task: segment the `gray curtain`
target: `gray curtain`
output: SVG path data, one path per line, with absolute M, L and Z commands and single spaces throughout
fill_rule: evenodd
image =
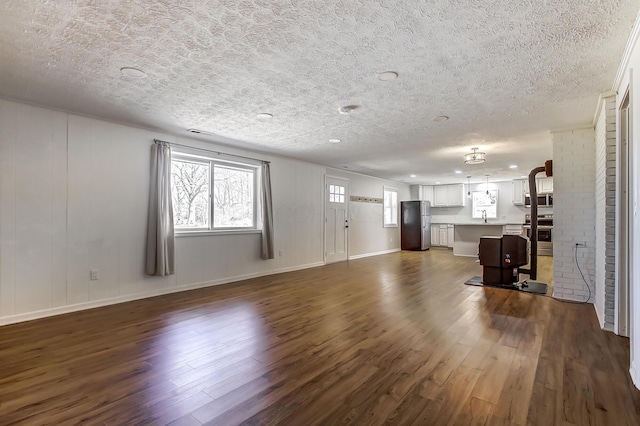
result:
M 151 275 L 165 276 L 174 274 L 174 228 L 171 189 L 171 149 L 169 144 L 165 142 L 156 142 L 151 149 L 151 179 L 149 203 L 146 263 L 146 274 Z
M 270 164 L 265 162 L 262 166 L 262 174 L 261 178 L 262 182 L 261 188 L 262 220 L 263 218 L 262 235 L 262 260 L 274 259 L 274 246 L 273 237 L 274 233 L 273 226 L 273 216 L 272 197 L 270 173 Z

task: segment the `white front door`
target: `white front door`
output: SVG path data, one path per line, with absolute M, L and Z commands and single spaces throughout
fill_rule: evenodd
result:
M 349 180 L 331 177 L 326 177 L 325 182 L 325 262 L 330 263 L 348 260 L 348 226 Z

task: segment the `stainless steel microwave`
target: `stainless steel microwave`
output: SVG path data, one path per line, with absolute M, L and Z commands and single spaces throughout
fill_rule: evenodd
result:
M 538 194 L 537 197 L 538 206 L 540 207 L 553 206 L 553 194 Z M 525 195 L 525 204 L 526 208 L 531 206 L 531 200 L 530 195 Z

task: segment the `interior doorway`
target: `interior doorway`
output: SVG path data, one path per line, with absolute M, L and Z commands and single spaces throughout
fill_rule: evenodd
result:
M 332 263 L 348 260 L 348 233 L 349 223 L 348 219 L 349 191 L 349 180 L 341 178 L 327 176 L 325 179 L 325 263 Z

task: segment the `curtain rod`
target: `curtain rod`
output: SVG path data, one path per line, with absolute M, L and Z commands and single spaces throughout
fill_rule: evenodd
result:
M 229 154 L 213 150 L 202 148 L 195 147 L 171 142 L 163 141 L 158 139 L 154 139 L 154 143 L 165 143 L 171 146 L 178 146 L 191 149 L 203 151 L 213 153 L 220 155 L 228 156 L 256 161 L 264 163 L 270 164 L 270 161 L 263 160 L 250 157 L 232 154 Z

